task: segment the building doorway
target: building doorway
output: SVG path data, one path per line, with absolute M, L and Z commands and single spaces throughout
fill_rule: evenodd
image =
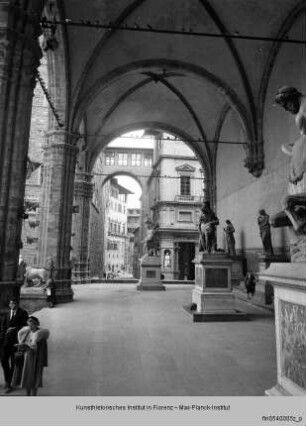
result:
M 195 274 L 195 267 L 193 262 L 192 262 L 195 256 L 195 244 L 193 243 L 188 243 L 182 242 L 180 243 L 179 244 L 179 256 L 178 260 L 179 276 L 179 280 L 194 280 Z

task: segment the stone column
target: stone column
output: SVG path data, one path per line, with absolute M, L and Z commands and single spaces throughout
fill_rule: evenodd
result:
M 0 171 L 0 309 L 7 304 L 8 300 L 12 295 L 19 296 L 19 288 L 16 282 L 19 252 L 21 245 L 21 231 L 22 225 L 27 156 L 28 150 L 31 110 L 36 71 L 41 57 L 41 50 L 38 43 L 38 37 L 41 32 L 39 20 L 44 4 L 44 0 L 29 0 L 25 2 L 19 2 L 15 5 L 10 2 L 1 2 L 0 7 L 0 162 L 1 166 Z
M 71 266 L 70 261 L 72 216 L 74 184 L 76 157 L 78 150 L 75 144 L 76 135 L 72 135 L 63 130 L 55 130 L 50 132 L 46 135 L 48 140 L 44 148 L 44 170 L 41 209 L 39 253 L 39 265 L 46 265 L 48 258 L 52 257 L 54 262 L 54 271 L 53 276 L 55 284 L 56 294 L 56 302 L 62 302 L 71 301 L 73 297 L 73 293 L 71 287 Z
M 74 207 L 75 211 L 73 215 L 72 234 L 72 251 L 71 256 L 74 261 L 72 273 L 72 282 L 75 284 L 90 284 L 88 242 L 89 236 L 90 204 L 93 193 L 93 185 L 91 182 L 92 177 L 90 174 L 82 172 L 77 172 L 74 184 Z

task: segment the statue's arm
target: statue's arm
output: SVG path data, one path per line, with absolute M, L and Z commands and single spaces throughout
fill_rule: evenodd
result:
M 287 155 L 292 156 L 292 154 L 293 144 L 288 144 L 286 145 L 282 144 L 281 147 L 282 152 Z

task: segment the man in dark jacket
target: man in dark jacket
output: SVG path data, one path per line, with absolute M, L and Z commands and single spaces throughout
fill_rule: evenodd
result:
M 6 394 L 12 391 L 11 383 L 14 367 L 14 353 L 16 350 L 16 346 L 14 345 L 18 343 L 18 331 L 27 324 L 28 314 L 25 310 L 19 307 L 16 299 L 12 298 L 9 303 L 10 312 L 7 315 L 5 319 L 4 329 L 3 344 L 1 362 L 4 373 Z

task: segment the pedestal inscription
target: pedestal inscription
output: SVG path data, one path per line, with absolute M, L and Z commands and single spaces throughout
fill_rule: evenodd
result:
M 206 271 L 206 287 L 209 288 L 228 288 L 228 269 L 222 268 L 207 268 Z

